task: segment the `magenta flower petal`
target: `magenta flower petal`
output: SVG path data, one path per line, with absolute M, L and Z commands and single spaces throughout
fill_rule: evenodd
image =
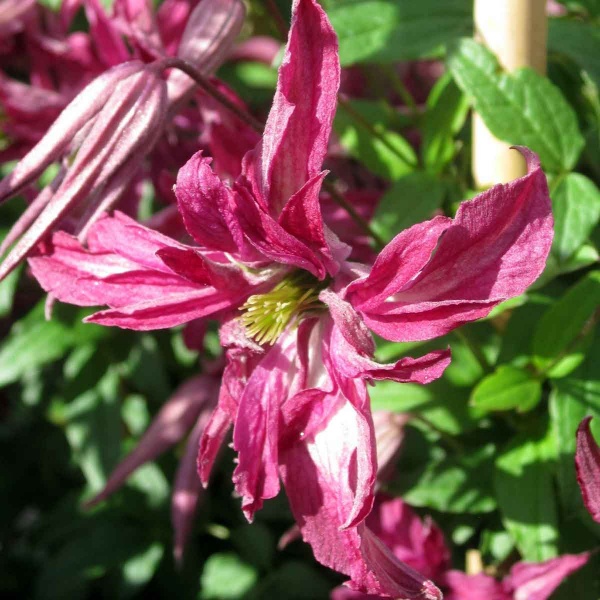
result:
M 434 220 L 431 224 L 435 235 L 445 229 L 429 261 L 419 271 L 397 266 L 392 257 L 400 252 L 400 236 L 404 236 L 408 245 L 415 244 L 413 228 L 401 234 L 390 243 L 391 250 L 382 252 L 383 259 L 376 263 L 372 275 L 350 287 L 349 298 L 363 316 L 368 326 L 379 335 L 394 341 L 411 341 L 428 339 L 442 335 L 461 324 L 487 315 L 493 306 L 508 298 L 522 293 L 542 272 L 553 238 L 551 208 L 546 181 L 536 156 L 525 148 L 519 148 L 528 160 L 528 175 L 505 185 L 497 185 L 472 200 L 462 203 L 452 224 Z M 411 249 L 409 256 L 416 258 L 412 266 L 417 268 L 425 253 L 433 250 L 431 238 L 425 245 L 423 253 Z
M 236 417 L 239 402 L 248 374 L 249 362 L 244 351 L 233 350 L 228 352 L 228 360 L 223 373 L 219 395 L 218 403 L 202 435 L 198 452 L 197 466 L 199 475 L 203 485 L 207 486 L 212 467 L 225 438 Z
M 589 558 L 589 552 L 576 555 L 564 555 L 539 563 L 529 563 L 521 562 L 516 564 L 511 570 L 509 575 L 503 582 L 504 586 L 511 590 L 516 600 L 547 600 L 558 586 L 571 574 L 585 565 Z
M 171 519 L 174 531 L 174 545 L 173 552 L 176 563 L 181 565 L 186 544 L 193 527 L 193 523 L 197 507 L 202 490 L 202 485 L 196 467 L 199 441 L 207 424 L 210 413 L 209 407 L 204 407 L 187 441 L 185 451 L 180 461 L 175 478 L 173 489 L 171 507 Z
M 451 359 L 450 349 L 435 351 L 418 358 L 406 357 L 400 359 L 394 363 L 384 364 L 379 363 L 370 358 L 372 353 L 363 353 L 359 347 L 352 344 L 348 335 L 344 335 L 344 330 L 338 326 L 338 320 L 331 331 L 330 348 L 335 349 L 331 354 L 331 359 L 335 369 L 342 378 L 359 378 L 377 380 L 387 379 L 405 383 L 411 382 L 425 384 L 439 378 L 450 363 Z M 336 313 L 334 309 L 332 316 L 336 321 Z
M 442 531 L 428 518 L 423 520 L 400 498 L 392 498 L 381 495 L 377 498 L 372 512 L 367 519 L 367 525 L 386 545 L 397 558 L 430 579 L 441 579 L 451 563 L 450 551 L 446 545 Z
M 136 447 L 113 471 L 102 491 L 85 504 L 92 506 L 105 499 L 121 487 L 128 477 L 141 465 L 152 460 L 176 443 L 190 430 L 204 406 L 210 401 L 211 382 L 206 380 L 206 376 L 198 376 L 189 380 L 180 386 L 169 400 L 165 403 Z
M 319 562 L 351 577 L 348 585 L 355 590 L 384 597 L 437 600 L 442 599 L 439 590 L 429 581 L 398 561 L 364 523 L 349 527 L 345 527 L 346 515 L 352 514 L 356 499 L 357 463 L 365 452 L 373 456 L 372 439 L 370 443 L 363 425 L 365 417 L 360 415 L 350 403 L 344 403 L 331 419 L 325 428 L 309 439 L 304 439 L 282 451 L 281 464 L 282 476 L 291 507 L 304 539 L 311 545 L 315 556 Z
M 186 20 L 186 25 L 178 45 L 177 56 L 192 64 L 205 74 L 212 74 L 226 57 L 241 29 L 245 18 L 245 6 L 241 0 L 203 0 L 193 8 Z M 168 79 L 170 105 L 177 105 L 193 91 L 194 83 L 188 76 L 179 71 L 173 70 Z M 164 9 L 159 12 L 159 26 L 165 27 L 161 20 L 178 20 L 176 11 L 168 15 Z M 173 32 L 173 28 L 169 24 L 170 36 Z
M 451 570 L 446 575 L 446 584 L 448 588 L 448 592 L 445 596 L 445 600 L 514 600 L 513 595 L 505 590 L 500 582 L 496 581 L 493 577 L 481 573 L 476 575 L 468 575 L 459 571 Z
M 117 81 L 103 80 L 99 96 L 104 96 L 105 101 L 89 127 L 73 161 L 59 186 L 33 224 L 24 234 L 2 263 L 0 270 L 0 280 L 29 254 L 34 247 L 69 210 L 85 201 L 87 205 L 78 234 L 99 216 L 100 212 L 116 200 L 136 172 L 137 167 L 144 156 L 140 149 L 153 145 L 162 127 L 166 109 L 166 84 L 156 69 L 137 63 L 130 63 L 128 68 L 132 71 L 130 75 Z M 43 158 L 41 154 L 46 137 L 19 164 L 9 179 L 14 183 L 13 176 L 21 172 L 30 156 Z M 81 93 L 54 124 L 59 123 L 64 115 L 68 115 L 66 126 L 81 128 L 88 124 L 77 119 L 71 123 L 71 107 L 78 102 Z M 66 146 L 71 139 L 65 140 L 65 132 L 61 132 L 61 143 Z M 56 143 L 52 149 L 51 160 L 56 158 Z M 96 99 L 87 98 L 87 102 L 95 103 Z M 90 94 L 89 85 L 87 89 L 81 94 Z M 35 168 L 29 174 L 39 174 Z M 77 132 L 66 131 L 72 136 Z M 48 164 L 45 158 L 41 165 Z
M 319 173 L 325 156 L 336 105 L 340 73 L 337 38 L 325 13 L 315 0 L 295 0 L 292 9 L 292 23 L 283 61 L 279 71 L 277 88 L 262 140 L 255 153 L 253 166 L 246 173 L 255 185 L 255 193 L 264 200 L 274 214 L 278 214 L 291 196 L 295 194 L 307 181 Z
M 130 62 L 118 66 L 108 71 L 94 80 L 86 87 L 79 94 L 60 115 L 42 139 L 18 164 L 12 172 L 0 182 L 0 202 L 18 193 L 27 185 L 33 182 L 43 171 L 47 166 L 62 156 L 71 145 L 75 136 L 91 121 L 97 116 L 113 92 L 116 85 L 140 70 L 140 63 Z
M 187 230 L 200 246 L 231 252 L 236 250 L 237 246 L 230 232 L 230 227 L 232 219 L 232 192 L 213 172 L 209 166 L 213 159 L 202 157 L 202 153 L 198 152 L 179 170 L 175 191 L 179 209 L 184 221 Z
M 261 508 L 263 500 L 275 497 L 279 491 L 278 456 L 279 432 L 279 407 L 282 399 L 288 396 L 294 368 L 292 364 L 296 348 L 296 338 L 293 334 L 284 336 L 267 352 L 251 374 L 240 398 L 233 436 L 234 448 L 238 453 L 238 464 L 234 472 L 233 480 L 238 493 L 242 498 L 242 509 L 250 522 L 255 511 Z
M 575 459 L 577 477 L 582 493 L 585 505 L 592 517 L 596 522 L 600 523 L 600 448 L 595 441 L 590 428 L 590 423 L 593 417 L 586 417 L 581 423 L 578 428 L 577 435 L 577 447 Z
M 307 270 L 320 280 L 326 278 L 327 270 L 320 256 L 299 239 L 284 229 L 251 195 L 247 189 L 237 185 L 235 197 L 237 205 L 236 216 L 248 241 L 264 256 L 274 261 Z

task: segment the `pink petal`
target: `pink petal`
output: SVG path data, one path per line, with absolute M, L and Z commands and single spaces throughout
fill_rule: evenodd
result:
M 246 188 L 240 185 L 236 187 L 235 197 L 237 205 L 236 216 L 247 239 L 261 254 L 273 261 L 298 267 L 308 271 L 321 280 L 326 277 L 327 271 L 320 256 L 299 239 L 286 231 L 279 223 L 264 210 Z
M 359 378 L 378 380 L 387 379 L 405 383 L 411 382 L 425 384 L 439 378 L 450 363 L 451 359 L 450 349 L 435 351 L 418 358 L 404 357 L 394 363 L 382 364 L 372 360 L 368 354 L 362 353 L 348 341 L 336 323 L 331 332 L 330 348 L 334 349 L 331 355 L 334 368 L 343 378 Z
M 323 262 L 327 265 L 327 269 L 330 275 L 334 276 L 339 269 L 339 264 L 334 261 L 325 231 L 325 227 L 320 208 L 319 192 L 326 172 L 322 172 L 312 178 L 296 193 L 291 197 L 283 209 L 279 218 L 279 224 L 288 232 L 303 242 L 310 248 L 322 257 Z
M 575 461 L 576 465 L 577 477 L 582 493 L 585 505 L 592 517 L 596 522 L 600 523 L 600 449 L 598 445 L 595 441 L 590 428 L 590 423 L 593 417 L 586 417 L 581 423 L 578 428 L 577 435 L 577 447 Z
M 315 0 L 295 0 L 292 9 L 292 23 L 283 61 L 279 71 L 278 85 L 261 144 L 257 147 L 254 164 L 247 174 L 255 179 L 256 193 L 263 198 L 274 214 L 278 214 L 291 196 L 297 192 L 307 181 L 319 173 L 326 151 L 336 106 L 340 72 L 337 39 L 325 13 Z
M 301 441 L 283 451 L 281 458 L 281 471 L 289 502 L 304 539 L 311 545 L 316 559 L 323 564 L 351 577 L 350 587 L 365 593 L 387 597 L 426 600 L 441 599 L 441 594 L 433 584 L 396 559 L 363 523 L 348 528 L 345 523 L 357 500 L 357 490 L 363 487 L 358 478 L 357 463 L 365 453 L 373 458 L 372 427 L 365 427 L 368 416 L 359 414 L 347 401 L 332 416 L 326 427 L 315 435 Z M 366 487 L 373 489 L 375 467 L 372 463 L 371 477 Z
M 210 412 L 207 406 L 201 413 L 187 442 L 184 454 L 180 461 L 173 488 L 171 507 L 171 519 L 174 531 L 174 557 L 177 564 L 181 564 L 186 544 L 191 533 L 195 514 L 202 489 L 202 485 L 197 471 L 196 464 L 199 442 L 207 423 Z
M 162 298 L 158 293 L 154 298 L 119 308 L 102 311 L 88 317 L 83 321 L 109 326 L 113 326 L 141 331 L 170 328 L 193 320 L 229 310 L 242 302 L 245 295 L 233 297 L 227 292 L 222 292 L 210 287 L 205 288 L 165 294 Z M 131 279 L 125 283 L 132 285 Z
M 245 8 L 242 0 L 204 0 L 194 7 L 186 21 L 186 25 L 177 50 L 177 56 L 189 62 L 205 74 L 212 74 L 225 59 L 242 27 L 245 15 Z M 168 79 L 170 102 L 172 106 L 177 105 L 187 97 L 189 93 L 193 91 L 194 83 L 188 76 L 179 71 L 173 70 Z
M 234 350 L 227 352 L 228 361 L 224 369 L 218 403 L 203 433 L 199 446 L 197 465 L 199 475 L 203 485 L 207 486 L 211 470 L 218 453 L 228 432 L 236 417 L 240 398 L 247 380 L 249 367 L 246 352 Z
M 117 66 L 98 77 L 82 90 L 74 100 L 68 105 L 42 139 L 18 164 L 10 175 L 4 178 L 0 184 L 0 202 L 17 193 L 27 185 L 35 180 L 49 164 L 58 159 L 70 146 L 77 133 L 97 115 L 113 92 L 116 84 L 140 70 L 141 64 L 134 61 Z
M 511 570 L 509 575 L 503 583 L 514 593 L 514 600 L 547 600 L 558 586 L 571 574 L 585 565 L 589 558 L 589 552 L 576 555 L 564 555 L 539 563 L 517 563 Z
M 136 65 L 135 73 L 111 87 L 109 98 L 96 116 L 62 182 L 34 223 L 25 233 L 5 259 L 0 268 L 0 280 L 28 255 L 35 246 L 68 211 L 86 200 L 83 223 L 93 221 L 100 216 L 100 211 L 109 207 L 124 190 L 136 171 L 144 155 L 141 149 L 151 147 L 162 127 L 166 109 L 166 86 L 159 73 L 150 67 Z
M 238 462 L 233 478 L 236 490 L 242 498 L 242 508 L 249 521 L 253 519 L 254 512 L 262 507 L 263 500 L 275 497 L 279 491 L 278 456 L 280 405 L 288 396 L 296 348 L 295 336 L 284 334 L 264 356 L 252 373 L 240 399 L 233 436 L 234 448 L 238 453 Z
M 450 565 L 451 556 L 442 532 L 430 519 L 421 520 L 413 510 L 399 498 L 390 498 L 383 495 L 377 497 L 373 510 L 367 519 L 367 524 L 374 534 L 380 538 L 397 558 L 430 579 L 441 579 L 443 575 Z
M 442 335 L 461 324 L 487 315 L 493 306 L 508 298 L 522 293 L 542 272 L 552 241 L 552 215 L 546 180 L 536 156 L 525 148 L 518 148 L 527 158 L 529 171 L 527 175 L 506 185 L 498 185 L 461 205 L 451 226 L 444 222 L 445 231 L 429 261 L 417 272 L 418 261 L 411 267 L 412 277 L 399 266 L 401 277 L 395 276 L 392 256 L 399 253 L 400 236 L 404 236 L 409 244 L 414 243 L 414 227 L 393 240 L 391 255 L 385 249 L 382 253 L 385 257 L 374 272 L 374 279 L 358 282 L 350 289 L 356 296 L 349 295 L 350 301 L 361 311 L 368 326 L 379 335 L 394 341 L 424 340 Z M 374 294 L 368 287 L 374 283 Z M 434 249 L 427 243 L 427 251 Z
M 366 312 L 377 307 L 408 284 L 425 266 L 430 259 L 442 235 L 452 224 L 452 220 L 446 217 L 437 216 L 432 220 L 417 224 L 401 232 L 390 242 L 386 245 L 378 256 L 370 272 L 366 278 L 355 281 L 348 287 L 347 296 L 352 304 L 359 309 Z
M 90 25 L 90 33 L 94 41 L 97 53 L 104 64 L 108 66 L 115 65 L 126 62 L 130 57 L 128 50 L 117 29 L 109 18 L 98 0 L 85 0 L 84 5 L 87 19 Z
M 210 399 L 211 383 L 205 376 L 197 376 L 182 384 L 160 410 L 134 450 L 115 468 L 102 491 L 85 504 L 90 507 L 104 500 L 122 486 L 131 473 L 144 464 L 154 459 L 171 446 L 178 442 L 189 430 L 197 419 L 200 412 Z
M 187 230 L 200 246 L 211 249 L 215 249 L 231 252 L 236 250 L 237 246 L 229 230 L 229 224 L 231 220 L 232 193 L 218 177 L 213 173 L 210 167 L 211 159 L 202 157 L 202 153 L 198 152 L 179 170 L 175 191 L 178 202 L 178 206 Z
M 504 590 L 501 583 L 497 582 L 494 578 L 484 574 L 472 575 L 468 575 L 459 571 L 451 570 L 446 575 L 446 583 L 449 590 L 445 596 L 445 600 L 514 600 L 513 596 Z

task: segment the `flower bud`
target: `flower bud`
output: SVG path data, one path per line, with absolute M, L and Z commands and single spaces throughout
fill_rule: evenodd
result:
M 240 31 L 244 20 L 245 10 L 243 3 L 239 0 L 203 0 L 195 8 L 190 15 L 180 43 L 177 55 L 198 69 L 205 75 L 210 75 L 223 61 Z M 194 88 L 194 83 L 191 78 L 179 71 L 173 70 L 168 79 L 170 105 L 177 104 Z
M 147 65 L 135 60 L 113 68 L 90 83 L 64 110 L 44 137 L 19 163 L 11 174 L 0 183 L 0 201 L 12 196 L 36 179 L 50 163 L 70 156 L 71 165 L 67 159 L 58 185 L 53 181 L 53 193 L 43 190 L 33 204 L 35 215 L 27 211 L 29 222 L 19 221 L 15 226 L 15 233 L 9 232 L 11 241 L 22 232 L 22 236 L 0 266 L 0 280 L 4 277 L 24 259 L 41 239 L 68 213 L 76 213 L 75 233 L 84 238 L 88 228 L 101 212 L 110 208 L 133 178 L 140 163 L 151 148 L 162 131 L 167 107 L 167 85 L 161 74 L 162 68 L 159 62 Z

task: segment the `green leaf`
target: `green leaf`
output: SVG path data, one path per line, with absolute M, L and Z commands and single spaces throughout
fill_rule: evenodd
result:
M 0 387 L 19 380 L 27 370 L 41 366 L 58 359 L 62 357 L 67 349 L 71 347 L 75 340 L 72 332 L 63 324 L 55 320 L 49 321 L 44 320 L 44 303 L 40 302 L 26 317 L 14 325 L 8 337 L 0 347 Z
M 164 547 L 158 543 L 152 543 L 143 551 L 127 560 L 123 565 L 123 574 L 128 590 L 132 591 L 146 584 L 154 575 L 159 565 L 164 553 Z
M 92 492 L 98 492 L 105 485 L 107 477 L 119 459 L 120 441 L 120 431 L 119 388 L 120 380 L 116 369 L 109 369 L 96 387 L 91 389 L 63 407 L 63 417 L 66 421 L 65 432 L 73 453 L 73 459 L 80 467 Z
M 424 172 L 415 172 L 404 176 L 395 181 L 379 202 L 372 224 L 375 231 L 385 239 L 390 240 L 399 232 L 413 225 L 431 217 L 433 211 L 439 207 L 443 201 L 445 189 L 443 184 L 434 176 Z
M 575 113 L 557 88 L 546 78 L 529 69 L 520 69 L 511 74 L 500 73 L 498 62 L 493 54 L 475 41 L 466 39 L 456 45 L 448 60 L 449 69 L 460 88 L 473 100 L 474 107 L 492 133 L 500 139 L 509 143 L 527 146 L 538 154 L 544 168 L 557 173 L 573 169 L 584 145 L 584 140 L 579 130 Z
M 389 62 L 426 57 L 439 56 L 443 51 L 445 45 L 462 36 L 469 35 L 472 30 L 472 3 L 468 0 L 445 0 L 442 4 L 437 0 L 421 0 L 417 3 L 413 0 L 328 0 L 324 3 L 339 39 L 341 64 L 345 66 L 359 62 Z
M 200 597 L 204 600 L 224 600 L 245 598 L 258 579 L 258 574 L 255 569 L 240 560 L 236 554 L 230 553 L 216 553 L 207 558 L 201 578 L 202 589 Z
M 310 600 L 330 598 L 331 582 L 325 578 L 324 573 L 313 566 L 298 560 L 286 562 L 277 570 L 267 575 L 260 583 L 260 592 L 248 594 L 248 600 L 282 599 L 289 600 Z
M 474 389 L 471 396 L 471 404 L 484 413 L 492 411 L 501 411 L 516 409 L 520 412 L 527 412 L 536 406 L 540 400 L 542 391 L 541 382 L 533 377 L 531 373 L 523 369 L 507 365 L 502 365 L 493 373 L 485 377 Z
M 574 272 L 585 268 L 593 264 L 600 262 L 600 255 L 594 245 L 590 243 L 584 243 L 566 262 L 559 262 L 552 251 L 548 256 L 545 270 L 532 287 L 536 289 L 540 288 L 559 275 Z
M 447 456 L 438 450 L 433 461 L 429 463 L 424 471 L 411 472 L 404 469 L 401 470 L 402 475 L 399 479 L 399 491 L 405 501 L 412 505 L 452 513 L 484 513 L 493 511 L 497 506 L 492 491 L 492 469 L 495 447 L 492 443 L 462 456 Z
M 511 533 L 524 560 L 538 562 L 557 556 L 558 530 L 558 522 L 556 501 L 553 485 L 551 465 L 556 453 L 553 436 L 544 431 L 541 435 L 533 436 L 519 435 L 501 455 L 496 461 L 495 482 L 496 496 L 506 529 Z
M 20 267 L 10 273 L 5 279 L 0 282 L 0 318 L 8 316 L 12 309 L 13 301 L 17 286 L 22 270 Z
M 566 377 L 553 382 L 553 387 L 550 397 L 550 415 L 557 448 L 560 450 L 557 473 L 560 496 L 568 517 L 575 512 L 585 513 L 579 487 L 577 483 L 573 458 L 575 452 L 577 427 L 585 416 L 592 415 L 599 417 L 592 422 L 592 426 L 600 435 L 600 381 L 597 376 L 600 359 L 600 334 L 597 334 L 586 359 L 577 369 Z
M 558 0 L 561 4 L 565 5 L 568 9 L 573 11 L 586 13 L 588 17 L 600 16 L 600 0 Z
M 436 427 L 440 430 L 453 435 L 472 429 L 476 426 L 477 422 L 473 417 L 467 402 L 468 390 L 452 386 L 446 381 L 442 379 L 433 382 L 426 386 L 415 384 L 400 384 L 389 381 L 378 381 L 370 392 L 373 410 L 389 410 L 395 412 L 410 412 L 423 416 Z
M 389 180 L 395 180 L 414 170 L 417 163 L 417 158 L 411 146 L 400 134 L 390 130 L 391 123 L 394 117 L 392 109 L 384 102 L 375 102 L 356 100 L 346 105 L 340 105 L 335 117 L 334 128 L 338 135 L 342 144 L 352 156 L 361 162 L 375 174 Z M 374 135 L 370 128 L 376 131 L 378 135 Z
M 587 72 L 596 85 L 600 88 L 600 57 L 598 50 L 600 43 L 600 29 L 595 25 L 578 20 L 566 19 L 549 19 L 548 46 L 550 51 L 560 53 L 567 56 Z
M 552 201 L 555 224 L 555 235 L 552 248 L 552 252 L 560 263 L 566 262 L 587 239 L 600 219 L 600 191 L 592 181 L 579 173 L 570 173 L 559 180 L 552 193 Z
M 455 136 L 463 126 L 469 110 L 469 101 L 448 73 L 437 81 L 430 94 L 427 101 L 427 110 L 423 117 L 422 124 L 423 139 L 421 151 L 424 165 L 434 173 L 438 173 L 454 156 L 456 149 Z
M 532 348 L 536 367 L 551 377 L 563 377 L 581 363 L 591 340 L 590 336 L 594 316 L 600 304 L 600 271 L 594 271 L 589 273 L 573 286 L 549 309 L 544 313 L 535 331 Z

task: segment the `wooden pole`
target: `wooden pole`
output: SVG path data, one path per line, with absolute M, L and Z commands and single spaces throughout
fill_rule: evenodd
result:
M 474 0 L 475 38 L 496 54 L 503 68 L 509 72 L 524 66 L 532 68 L 545 75 L 546 63 L 547 29 L 546 0 Z M 519 153 L 509 150 L 509 145 L 496 139 L 485 126 L 481 118 L 476 113 L 473 118 L 473 152 L 472 161 L 473 177 L 478 188 L 485 188 L 496 183 L 510 181 L 525 174 L 526 169 L 524 161 Z

